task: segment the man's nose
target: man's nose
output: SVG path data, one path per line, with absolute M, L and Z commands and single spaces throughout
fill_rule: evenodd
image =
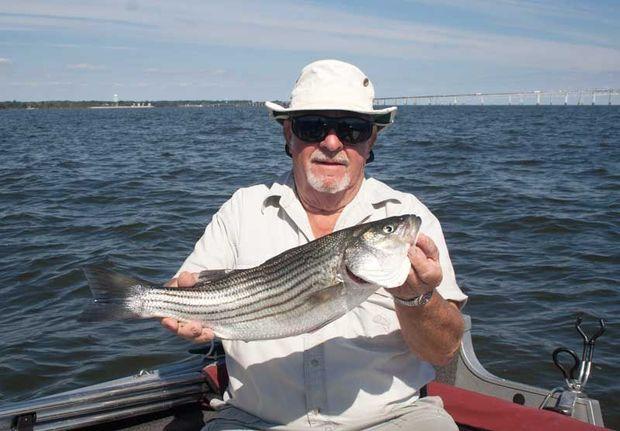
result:
M 341 150 L 344 146 L 342 142 L 337 135 L 333 129 L 330 129 L 326 136 L 320 144 L 321 147 L 331 152 L 337 152 Z

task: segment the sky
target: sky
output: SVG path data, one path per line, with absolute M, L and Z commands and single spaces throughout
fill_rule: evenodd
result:
M 401 0 L 315 1 L 95 0 L 0 0 L 0 101 L 79 100 L 112 100 L 115 93 L 122 100 L 287 100 L 301 68 L 313 60 L 333 58 L 350 62 L 361 68 L 372 80 L 378 97 L 485 92 L 605 88 L 620 88 L 620 2 L 615 0 L 578 1 L 564 0 Z

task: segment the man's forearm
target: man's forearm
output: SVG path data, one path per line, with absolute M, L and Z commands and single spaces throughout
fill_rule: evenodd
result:
M 426 305 L 415 307 L 409 307 L 395 303 L 396 310 L 404 340 L 412 351 L 422 359 L 436 365 L 446 365 L 459 349 L 464 327 L 463 319 L 459 309 L 455 304 L 442 298 L 439 293 L 434 292 L 432 298 Z

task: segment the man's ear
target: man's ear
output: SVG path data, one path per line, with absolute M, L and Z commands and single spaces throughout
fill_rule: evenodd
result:
M 370 163 L 374 161 L 374 155 L 373 148 L 376 142 L 376 141 L 378 134 L 376 127 L 371 136 L 370 141 L 370 143 L 368 148 L 369 150 L 369 154 L 366 160 L 366 164 Z
M 290 143 L 292 136 L 292 131 L 290 118 L 283 121 L 283 133 L 285 140 L 286 143 Z
M 292 136 L 291 122 L 289 119 L 285 119 L 283 125 L 283 133 L 285 141 L 284 147 L 285 149 L 286 154 L 290 157 L 292 157 L 292 155 L 289 148 Z

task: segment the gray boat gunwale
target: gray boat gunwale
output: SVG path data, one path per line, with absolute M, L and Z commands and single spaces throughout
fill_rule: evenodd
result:
M 142 426 L 138 429 L 148 429 L 149 415 L 170 410 L 182 405 L 197 404 L 206 393 L 213 394 L 202 373 L 203 367 L 216 361 L 222 361 L 222 357 L 207 358 L 201 355 L 194 355 L 189 358 L 151 371 L 143 370 L 134 375 L 31 400 L 7 404 L 0 408 L 0 430 L 13 430 L 18 416 L 36 413 L 36 421 L 31 429 L 38 431 L 66 430 L 98 425 L 144 415 L 146 428 Z M 476 356 L 471 335 L 471 317 L 464 314 L 465 330 L 458 356 L 449 365 L 437 369 L 437 381 L 513 402 L 516 396 L 520 396 L 526 406 L 539 407 L 549 390 L 501 378 L 487 371 Z M 598 401 L 590 398 L 578 398 L 573 417 L 593 425 L 604 426 L 601 409 Z

